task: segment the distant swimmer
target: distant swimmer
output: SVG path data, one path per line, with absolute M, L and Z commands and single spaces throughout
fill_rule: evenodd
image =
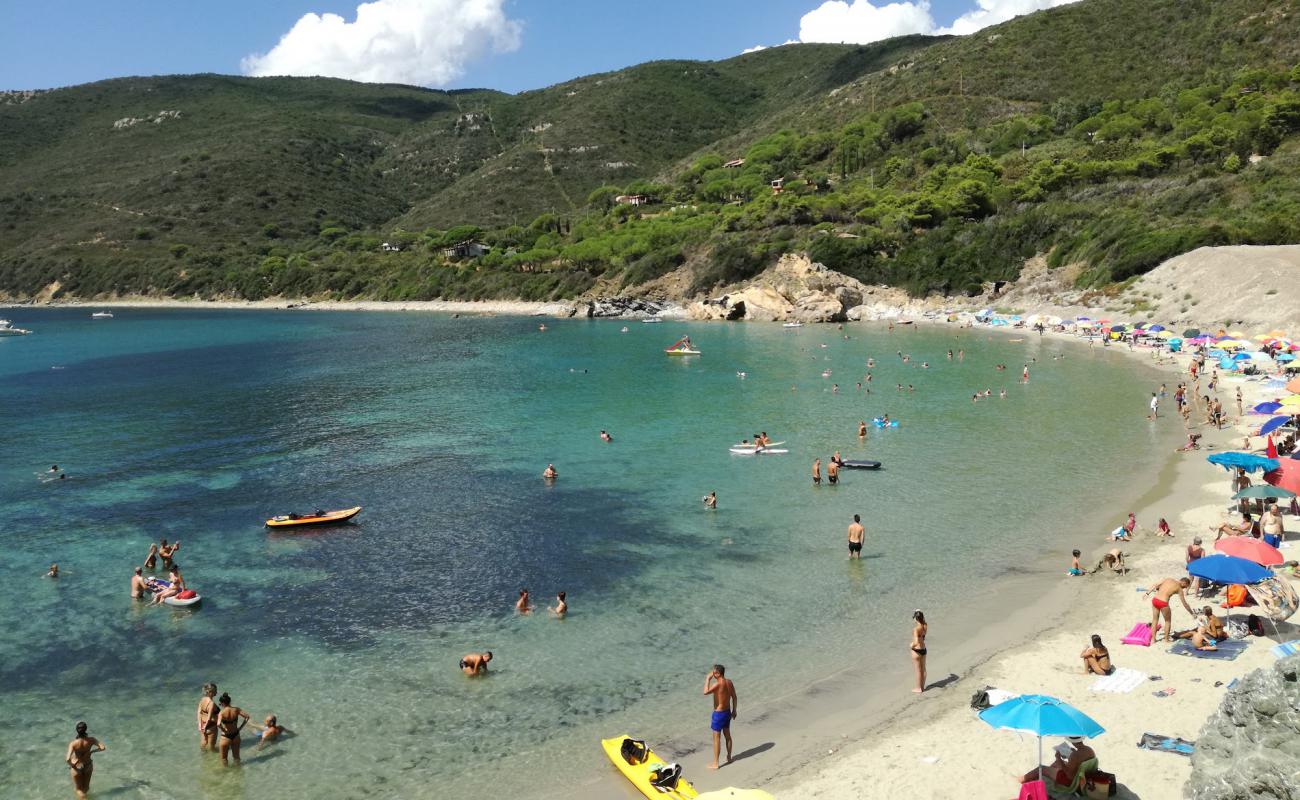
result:
M 473 653 L 463 656 L 459 663 L 459 667 L 466 675 L 475 676 L 488 673 L 488 663 L 492 660 L 493 656 L 492 651 L 486 651 L 482 653 Z
M 717 502 L 716 491 L 712 491 L 702 499 L 706 508 L 713 509 L 717 509 Z
M 558 477 L 558 473 L 552 464 L 548 464 L 543 474 L 543 478 L 549 480 L 553 480 Z
M 947 360 L 952 361 L 954 355 L 953 350 L 949 349 L 947 352 Z
M 867 426 L 865 421 L 860 421 L 858 428 L 858 437 L 861 439 L 865 439 L 867 436 Z
M 928 362 L 922 362 L 921 367 L 921 368 L 926 369 L 930 368 Z
M 57 464 L 53 464 L 47 471 L 48 473 L 55 474 L 59 472 L 60 470 Z
M 91 757 L 93 753 L 106 751 L 106 746 L 94 737 L 87 736 L 87 723 L 80 721 L 75 726 L 76 738 L 70 742 L 64 761 L 70 766 L 75 795 L 80 800 L 84 800 L 88 794 L 94 766 Z
M 868 358 L 866 365 L 869 370 L 875 367 L 875 363 L 874 358 Z
M 49 569 L 44 577 L 53 578 L 59 578 L 59 568 L 57 563 L 52 563 Z
M 772 445 L 771 439 L 766 431 L 762 431 L 760 435 L 762 440 L 762 445 L 766 447 Z
M 566 597 L 566 592 L 560 591 L 556 595 L 557 604 L 549 610 L 558 617 L 562 618 L 566 615 L 568 607 Z
M 840 467 L 838 462 L 831 460 L 827 466 L 827 477 L 830 485 L 835 485 L 838 481 L 838 474 Z
M 268 743 L 276 740 L 285 734 L 292 733 L 288 729 L 283 726 L 279 725 L 277 718 L 274 714 L 270 714 L 264 719 L 264 724 L 260 726 L 254 723 L 253 727 L 258 730 L 259 743 L 257 747 L 258 751 Z
M 544 324 L 540 324 L 538 329 L 543 332 L 547 330 L 547 326 Z
M 521 588 L 519 591 L 519 596 L 515 604 L 515 610 L 522 614 L 530 614 L 533 609 L 530 599 L 530 594 L 527 588 Z
M 747 373 L 743 371 L 737 371 L 736 375 L 738 376 L 736 377 L 742 378 L 742 379 L 747 377 Z
M 814 485 L 820 485 L 821 481 L 821 458 L 816 458 L 812 465 L 812 480 Z
M 712 696 L 713 710 L 711 716 L 710 726 L 712 733 L 714 760 L 708 765 L 709 769 L 717 769 L 719 765 L 721 738 L 725 736 L 727 753 L 727 763 L 731 763 L 733 743 L 729 725 L 737 718 L 738 699 L 733 682 L 725 677 L 725 667 L 720 664 L 715 664 L 705 681 L 703 694 Z
M 602 441 L 612 443 L 613 440 L 611 435 L 607 431 L 603 430 L 600 433 L 600 438 Z
M 1022 375 L 1022 383 L 1028 383 L 1029 379 L 1029 369 L 1028 364 L 1025 364 L 1023 368 Z
M 832 387 L 832 393 L 837 394 L 838 392 L 838 384 L 833 384 Z
M 1000 399 L 1004 399 L 1008 396 L 1007 395 L 1005 388 L 1002 388 L 999 393 L 999 395 Z
M 136 567 L 130 583 L 130 591 L 132 599 L 143 599 L 148 591 L 147 585 L 142 576 L 142 567 Z
M 848 527 L 848 550 L 850 559 L 860 559 L 861 552 L 863 544 L 865 531 L 860 522 L 860 515 L 854 513 L 853 521 Z
M 156 543 L 151 543 L 149 549 L 144 565 L 144 569 L 153 572 L 156 568 L 158 553 L 158 547 Z

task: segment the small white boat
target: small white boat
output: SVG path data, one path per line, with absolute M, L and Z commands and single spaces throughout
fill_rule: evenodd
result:
M 775 454 L 785 454 L 790 453 L 788 449 L 766 447 L 757 449 L 749 448 L 731 448 L 730 453 L 737 455 L 752 455 Z
M 782 325 L 783 328 L 799 328 L 803 327 L 803 323 L 799 322 L 787 322 Z
M 94 319 L 111 319 L 115 315 L 110 311 L 101 311 L 92 313 L 91 318 Z
M 641 323 L 646 324 L 658 324 L 663 322 L 663 320 L 659 318 L 655 317 L 649 317 L 641 320 Z
M 17 336 L 30 334 L 31 330 L 13 327 L 9 320 L 0 319 L 0 336 Z

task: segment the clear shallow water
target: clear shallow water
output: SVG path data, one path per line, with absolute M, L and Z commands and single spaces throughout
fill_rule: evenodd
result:
M 1022 344 L 957 330 L 849 326 L 850 341 L 830 327 L 663 324 L 574 321 L 474 318 L 389 313 L 169 312 L 121 309 L 113 321 L 90 321 L 88 309 L 7 313 L 35 336 L 0 340 L 0 400 L 6 430 L 0 494 L 6 513 L 0 569 L 0 786 L 5 797 L 47 797 L 68 791 L 61 758 L 76 718 L 109 744 L 95 777 L 96 795 L 146 798 L 283 796 L 406 797 L 490 789 L 499 796 L 531 796 L 513 769 L 543 766 L 555 781 L 608 774 L 595 739 L 631 730 L 653 740 L 707 734 L 698 686 L 709 663 L 726 662 L 752 705 L 815 680 L 801 654 L 817 647 L 820 675 L 857 663 L 882 641 L 905 644 L 911 608 L 924 605 L 938 621 L 995 578 L 1035 567 L 1044 553 L 1095 545 L 1102 532 L 1072 530 L 1154 453 L 1157 438 L 1143 418 L 1154 374 L 1139 365 L 1028 336 Z M 193 717 L 199 686 L 210 679 L 258 719 L 270 711 L 301 735 L 225 772 L 197 752 Z M 183 540 L 177 561 L 205 599 L 198 612 L 143 607 L 127 598 L 128 576 L 157 537 Z M 270 534 L 260 522 L 275 512 L 365 504 L 357 524 L 303 535 Z M 846 472 L 839 487 L 809 485 L 809 462 L 837 450 L 886 462 L 880 473 Z M 571 618 L 516 617 L 510 605 L 522 585 L 542 604 L 568 590 Z M 726 447 L 762 428 L 789 445 L 789 456 L 733 458 Z M 846 563 L 843 530 L 854 512 L 868 525 L 868 560 Z M 465 651 L 494 650 L 491 679 L 469 682 L 454 667 Z M 669 359 L 660 352 L 685 330 L 706 353 L 699 359 Z M 884 412 L 904 423 L 858 443 L 855 424 Z M 43 485 L 35 474 L 57 461 L 71 479 Z M 868 355 L 877 359 L 871 396 L 857 391 Z M 548 461 L 562 473 L 554 487 L 538 477 Z M 1019 366 L 1033 356 L 1031 384 L 1018 386 Z M 716 489 L 720 510 L 704 511 L 699 497 Z M 62 564 L 58 582 L 40 578 L 51 560 Z M 972 405 L 970 393 L 985 387 L 996 396 Z M 965 348 L 965 362 L 947 362 L 947 348 Z

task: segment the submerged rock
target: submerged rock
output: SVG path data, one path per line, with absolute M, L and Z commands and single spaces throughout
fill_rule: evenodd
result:
M 1300 800 L 1300 654 L 1279 661 L 1270 667 L 1249 673 L 1227 692 L 1219 708 L 1207 721 L 1201 732 L 1192 758 L 1193 772 L 1185 788 L 1185 796 L 1197 800 Z

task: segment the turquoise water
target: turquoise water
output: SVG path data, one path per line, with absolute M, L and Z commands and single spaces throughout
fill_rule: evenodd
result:
M 568 779 L 619 792 L 595 740 L 629 730 L 654 741 L 706 739 L 707 709 L 698 692 L 708 664 L 726 662 L 751 706 L 860 661 L 875 642 L 907 640 L 911 608 L 927 607 L 935 635 L 977 587 L 1029 570 L 1102 536 L 1062 521 L 1087 518 L 1156 452 L 1144 401 L 1158 377 L 1141 365 L 1030 336 L 1020 342 L 950 329 L 720 325 L 563 321 L 448 317 L 425 314 L 120 310 L 113 321 L 90 321 L 88 310 L 15 311 L 5 314 L 35 335 L 0 340 L 0 401 L 6 426 L 0 497 L 6 512 L 0 568 L 0 795 L 39 799 L 68 792 L 63 752 L 78 718 L 111 747 L 97 762 L 96 795 L 132 798 L 324 796 L 411 797 L 489 790 L 493 796 L 536 796 L 517 768 L 544 768 L 556 786 Z M 225 772 L 197 750 L 193 712 L 202 682 L 214 681 L 257 719 L 273 711 L 297 736 Z M 144 607 L 128 598 L 129 575 L 158 537 L 183 541 L 176 561 L 205 599 L 199 611 Z M 260 523 L 275 512 L 365 505 L 355 525 L 298 535 L 270 533 Z M 809 463 L 834 451 L 885 462 L 877 473 L 845 472 L 840 486 L 811 486 Z M 570 618 L 513 614 L 515 592 L 526 585 L 540 605 L 567 590 Z M 733 457 L 727 447 L 761 429 L 788 443 L 788 456 Z M 460 655 L 485 648 L 496 653 L 488 680 L 466 680 L 455 667 Z M 844 530 L 854 512 L 867 524 L 867 559 L 846 562 Z M 886 413 L 903 424 L 858 442 L 856 422 Z M 687 331 L 705 355 L 671 359 L 661 351 Z M 43 484 L 37 474 L 57 462 L 70 478 Z M 875 357 L 871 395 L 855 389 Z M 554 486 L 539 479 L 548 461 L 561 472 Z M 57 582 L 40 577 L 53 560 L 65 571 Z M 1018 385 L 1020 366 L 1033 357 L 1031 383 Z M 707 512 L 699 498 L 715 489 L 720 508 Z M 972 404 L 971 393 L 987 387 L 995 397 Z M 947 348 L 965 349 L 964 362 L 946 360 Z M 820 657 L 812 671 L 802 654 L 813 646 Z

